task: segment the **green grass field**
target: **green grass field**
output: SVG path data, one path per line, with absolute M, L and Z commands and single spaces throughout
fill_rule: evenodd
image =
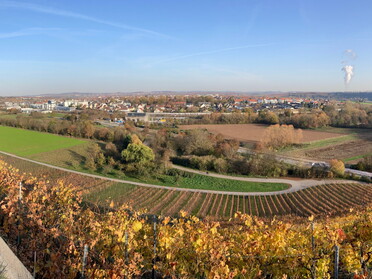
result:
M 270 183 L 262 182 L 264 183 L 243 181 L 227 179 L 213 177 L 199 174 L 189 173 L 189 176 L 180 176 L 176 177 L 172 176 L 162 175 L 157 178 L 157 180 L 147 179 L 141 179 L 142 182 L 163 185 L 171 185 L 175 187 L 184 188 L 195 189 L 210 190 L 223 191 L 246 192 L 263 192 L 278 191 L 283 190 L 288 188 L 289 186 L 283 183 Z
M 323 147 L 340 143 L 345 142 L 356 139 L 357 137 L 356 135 L 352 134 L 349 135 L 341 136 L 340 137 L 332 138 L 316 141 L 314 141 L 310 143 L 305 145 L 304 149 L 309 149 Z
M 0 150 L 11 153 L 21 156 L 27 156 L 44 152 L 49 152 L 74 146 L 84 143 L 84 141 L 72 138 L 64 137 L 56 135 L 21 129 L 15 128 L 10 127 L 0 126 Z
M 372 155 L 372 154 L 368 153 L 370 154 L 367 154 L 355 156 L 348 158 L 343 159 L 344 162 L 348 162 L 364 158 L 369 156 Z
M 280 149 L 280 153 L 284 154 L 288 152 L 302 150 L 307 150 L 330 146 L 338 144 L 346 143 L 347 142 L 358 139 L 358 135 L 355 133 L 349 133 L 351 134 L 341 135 L 338 137 L 325 139 L 321 140 L 313 141 L 312 142 L 288 147 L 281 150 Z

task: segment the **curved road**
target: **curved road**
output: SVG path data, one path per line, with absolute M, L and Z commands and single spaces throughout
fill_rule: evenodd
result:
M 0 154 L 2 154 L 33 163 L 55 169 L 67 172 L 104 180 L 135 185 L 139 186 L 171 190 L 196 192 L 235 195 L 248 196 L 263 195 L 273 195 L 294 192 L 314 186 L 323 184 L 336 183 L 361 183 L 356 181 L 344 180 L 310 180 L 306 179 L 298 180 L 281 179 L 271 178 L 252 178 L 236 177 L 211 173 L 207 173 L 179 166 L 173 165 L 174 168 L 194 173 L 220 178 L 235 180 L 254 182 L 262 182 L 283 183 L 291 185 L 291 187 L 282 191 L 266 192 L 238 192 L 220 191 L 196 189 L 183 188 L 157 185 L 153 184 L 149 184 L 105 177 L 97 175 L 80 172 L 48 164 L 25 158 L 9 153 L 0 150 Z
M 320 165 L 324 168 L 330 167 L 330 164 L 326 162 L 322 161 L 314 160 L 303 158 L 291 157 L 280 154 L 273 154 L 267 153 L 274 157 L 278 160 L 286 163 L 292 165 L 297 165 L 302 164 L 311 167 L 315 164 L 319 164 Z M 372 173 L 370 172 L 357 170 L 349 168 L 345 168 L 345 173 L 348 173 L 356 175 L 363 177 L 371 178 L 372 180 Z M 255 153 L 248 149 L 243 147 L 239 147 L 238 152 L 241 153 L 253 154 Z

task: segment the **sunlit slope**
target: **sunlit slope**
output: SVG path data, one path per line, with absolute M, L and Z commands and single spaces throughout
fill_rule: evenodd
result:
M 70 147 L 78 145 L 84 143 L 84 141 L 72 138 L 64 137 L 56 135 L 21 129 L 15 128 L 10 127 L 0 126 L 0 150 L 11 153 L 21 156 L 26 156 Z

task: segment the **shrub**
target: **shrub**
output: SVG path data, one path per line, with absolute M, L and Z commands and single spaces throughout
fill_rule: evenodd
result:
M 228 167 L 227 161 L 226 160 L 221 158 L 218 158 L 213 161 L 213 168 L 216 172 L 221 173 L 225 173 L 227 171 Z
M 191 157 L 190 162 L 191 166 L 200 170 L 212 170 L 213 168 L 213 162 L 216 158 L 216 157 L 209 155 L 207 156 L 195 156 Z
M 340 160 L 338 160 L 334 159 L 330 161 L 330 169 L 332 173 L 338 176 L 343 176 L 345 172 L 345 167 L 344 163 Z

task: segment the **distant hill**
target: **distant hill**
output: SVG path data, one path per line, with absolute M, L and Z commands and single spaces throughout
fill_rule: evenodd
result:
M 340 100 L 357 100 L 372 101 L 372 92 L 301 92 L 297 92 L 295 93 L 290 93 L 287 95 L 291 96 L 304 97 L 304 98 L 308 97 L 316 99 L 319 98 L 326 98 Z
M 110 96 L 133 96 L 156 95 L 213 95 L 238 96 L 266 96 L 270 95 L 281 96 L 289 96 L 307 98 L 327 98 L 341 100 L 357 100 L 372 101 L 372 92 L 289 92 L 273 91 L 251 92 L 229 91 L 151 91 L 147 92 L 143 91 L 139 91 L 135 92 L 116 92 L 106 93 L 84 92 L 71 92 L 51 94 L 32 95 L 32 97 L 55 98 L 85 98 L 103 96 L 109 97 Z
M 257 95 L 263 95 L 284 94 L 281 92 L 276 91 L 264 92 L 248 92 L 226 91 L 146 91 L 138 91 L 134 92 L 115 92 L 107 93 L 85 92 L 73 92 L 46 94 L 30 95 L 26 97 L 35 97 L 66 98 L 82 98 L 86 97 L 109 96 L 130 96 L 159 95 L 218 95 L 229 95 L 233 96 L 240 95 L 250 95 L 248 96 Z

